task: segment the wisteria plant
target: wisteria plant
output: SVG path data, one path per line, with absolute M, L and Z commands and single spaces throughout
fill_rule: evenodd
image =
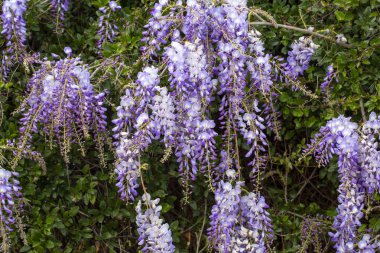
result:
M 380 251 L 380 238 L 376 215 L 380 200 L 380 117 L 375 114 L 378 99 L 367 94 L 377 93 L 376 75 L 365 75 L 360 63 L 370 68 L 370 58 L 378 46 L 374 25 L 362 36 L 365 41 L 354 44 L 350 33 L 358 33 L 355 29 L 336 32 L 333 25 L 318 29 L 306 23 L 319 18 L 327 24 L 333 12 L 338 22 L 352 22 L 352 6 L 360 7 L 362 3 L 345 5 L 342 1 L 305 1 L 299 6 L 282 1 L 210 0 L 117 1 L 103 0 L 80 1 L 58 0 L 47 1 L 3 0 L 1 13 L 2 57 L 0 92 L 0 216 L 1 252 L 187 252 L 259 253 L 272 252 L 306 252 L 373 253 Z M 348 81 L 362 75 L 365 83 L 375 80 L 369 87 L 361 87 L 353 80 L 349 98 L 340 95 Z M 367 13 L 369 6 L 354 24 L 365 24 L 364 18 L 378 19 L 378 12 Z M 280 12 L 289 13 L 289 21 L 278 23 Z M 310 141 L 310 128 L 322 126 Z M 327 173 L 329 179 L 314 186 L 317 177 L 323 179 Z M 11 244 L 19 245 L 18 233 L 24 246 L 13 250 Z M 370 1 L 371 8 L 379 8 L 374 1 Z M 359 48 L 370 40 L 368 49 Z M 313 154 L 317 163 L 308 159 Z M 34 169 L 42 166 L 43 173 Z

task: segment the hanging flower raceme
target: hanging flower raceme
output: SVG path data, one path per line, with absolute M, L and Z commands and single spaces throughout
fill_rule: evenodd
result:
M 0 233 L 3 240 L 2 243 L 2 250 L 7 251 L 9 241 L 7 240 L 8 236 L 7 236 L 9 232 L 13 231 L 12 225 L 16 222 L 15 214 L 20 206 L 18 205 L 18 201 L 21 197 L 21 188 L 17 179 L 18 173 L 9 171 L 2 168 L 0 168 L 0 196 L 1 200 L 0 211 Z
M 265 202 L 264 197 L 254 193 L 250 193 L 246 196 L 242 196 L 242 192 L 243 182 L 236 182 L 234 187 L 230 182 L 225 182 L 221 181 L 215 193 L 215 203 L 212 209 L 210 220 L 210 227 L 208 230 L 208 236 L 213 248 L 219 252 L 266 252 L 267 247 L 271 242 L 273 238 L 273 231 L 269 214 L 266 210 L 268 206 Z M 226 175 L 231 180 L 235 179 L 236 173 L 232 170 L 227 170 Z
M 286 77 L 293 80 L 302 75 L 303 75 L 304 71 L 308 69 L 311 59 L 315 52 L 315 51 L 319 46 L 313 43 L 310 37 L 301 37 L 298 41 L 294 42 L 291 46 L 292 50 L 288 52 L 287 62 L 282 65 L 285 71 L 284 73 Z
M 135 87 L 129 87 L 118 108 L 118 118 L 113 122 L 117 125 L 114 129 L 119 154 L 117 163 L 118 185 L 124 199 L 131 199 L 137 194 L 138 180 L 141 165 L 139 159 L 141 151 L 147 148 L 152 138 L 157 139 L 163 138 L 166 150 L 162 161 L 166 161 L 173 150 L 179 164 L 179 174 L 182 180 L 186 199 L 191 190 L 193 181 L 201 174 L 209 181 L 209 188 L 214 189 L 227 168 L 236 169 L 239 174 L 242 167 L 239 155 L 241 147 L 240 136 L 250 146 L 246 156 L 249 160 L 252 178 L 255 183 L 266 166 L 268 143 L 266 133 L 267 129 L 273 130 L 279 137 L 278 113 L 276 107 L 279 73 L 277 67 L 279 59 L 266 53 L 258 31 L 249 27 L 247 1 L 204 1 L 190 0 L 185 2 L 161 0 L 155 5 L 142 40 L 147 43 L 142 49 L 145 58 L 149 58 L 154 66 L 158 58 L 163 60 L 162 68 L 147 67 L 139 74 Z M 289 60 L 293 60 L 303 69 L 293 76 L 294 81 L 308 67 L 312 55 L 317 47 L 309 38 L 302 38 L 294 46 Z M 158 88 L 159 79 L 147 73 L 154 68 L 155 76 L 161 70 L 163 76 L 168 73 L 169 88 Z M 222 148 L 217 146 L 218 128 L 220 128 Z M 210 104 L 219 108 L 219 115 L 211 110 Z M 151 86 L 144 83 L 150 78 L 155 84 Z M 221 160 L 219 166 L 215 163 L 219 155 Z M 146 80 L 140 78 L 147 75 Z
M 371 154 L 362 151 L 370 151 L 374 145 L 370 143 L 364 146 L 359 146 L 359 134 L 357 133 L 358 127 L 356 123 L 352 123 L 349 118 L 341 116 L 328 122 L 326 126 L 322 128 L 319 134 L 317 134 L 312 143 L 305 152 L 309 152 L 314 148 L 316 158 L 324 165 L 331 159 L 333 154 L 338 155 L 338 168 L 340 183 L 338 200 L 339 204 L 337 210 L 338 214 L 335 218 L 334 223 L 335 232 L 330 234 L 335 245 L 337 252 L 356 252 L 354 247 L 357 242 L 357 230 L 361 224 L 360 220 L 363 216 L 362 210 L 364 206 L 365 188 L 369 186 L 365 181 L 368 179 L 368 175 L 373 174 L 373 168 L 371 164 Z M 374 125 L 375 118 L 372 114 L 371 120 L 368 125 L 364 127 L 364 133 L 370 133 L 369 126 Z M 371 137 L 367 136 L 371 142 Z M 372 161 L 376 164 L 376 160 Z
M 380 119 L 375 113 L 371 113 L 368 121 L 363 125 L 360 146 L 360 151 L 361 153 L 360 158 L 360 162 L 363 169 L 362 170 L 361 174 L 363 178 L 362 182 L 368 194 L 372 195 L 373 194 L 380 191 L 380 153 L 379 148 L 378 141 L 375 136 L 379 134 L 380 126 Z
M 136 221 L 138 228 L 137 230 L 139 234 L 138 244 L 142 247 L 141 250 L 144 253 L 156 252 L 167 253 L 172 253 L 176 250 L 172 242 L 172 234 L 168 224 L 163 222 L 160 218 L 160 213 L 162 208 L 159 204 L 160 199 L 152 200 L 150 194 L 147 193 L 142 196 L 142 201 L 138 202 L 136 209 L 137 214 Z M 142 207 L 145 206 L 146 208 Z
M 332 83 L 335 77 L 336 83 L 338 80 L 336 76 L 337 75 L 336 70 L 335 72 L 332 64 L 328 66 L 326 76 L 323 83 L 322 82 L 320 87 L 322 92 L 323 93 L 328 96 L 330 92 L 330 90 L 334 87 L 331 87 Z
M 54 17 L 57 29 L 58 31 L 58 28 L 62 28 L 63 26 L 62 22 L 65 20 L 65 14 L 68 10 L 69 6 L 69 0 L 52 0 L 51 2 L 53 17 Z
M 236 221 L 238 217 L 239 211 L 239 206 L 241 195 L 241 186 L 244 184 L 241 182 L 237 182 L 235 186 L 228 182 L 221 181 L 215 193 L 215 200 L 216 202 L 212 208 L 210 219 L 210 227 L 208 230 L 208 234 L 209 240 L 215 249 L 221 252 L 230 252 L 231 245 L 233 236 L 235 232 L 234 229 Z
M 3 54 L 2 65 L 1 71 L 3 79 L 6 79 L 9 73 L 9 69 L 14 63 L 22 61 L 25 54 L 26 32 L 26 24 L 23 15 L 27 8 L 26 5 L 27 0 L 4 0 L 3 3 L 1 16 L 3 27 L 1 34 L 5 36 L 6 42 L 6 48 Z
M 27 86 L 28 94 L 20 109 L 23 115 L 20 121 L 21 125 L 20 130 L 21 135 L 19 147 L 25 147 L 31 141 L 33 133 L 38 133 L 41 129 L 48 138 L 51 147 L 56 140 L 66 163 L 70 162 L 68 155 L 73 143 L 78 143 L 84 156 L 84 149 L 83 144 L 84 140 L 92 136 L 97 146 L 100 156 L 103 157 L 103 146 L 107 136 L 106 123 L 106 109 L 103 105 L 105 96 L 104 92 L 96 94 L 90 81 L 90 74 L 85 65 L 77 58 L 68 57 L 55 62 L 45 61 L 37 72 L 31 78 Z M 71 55 L 71 49 L 67 48 L 64 50 Z M 17 162 L 21 154 L 15 157 L 14 162 Z M 105 164 L 103 158 L 101 163 Z
M 114 39 L 119 28 L 118 27 L 114 22 L 114 18 L 115 18 L 114 14 L 116 11 L 121 9 L 121 8 L 116 1 L 110 1 L 108 5 L 109 6 L 101 7 L 99 10 L 102 14 L 99 19 L 98 29 L 98 33 L 99 39 L 97 42 L 98 54 L 102 55 L 101 54 L 101 51 L 103 47 L 104 43 L 108 42 L 112 43 Z
M 123 200 L 133 200 L 137 193 L 136 189 L 138 186 L 138 178 L 140 175 L 140 154 L 146 149 L 150 143 L 152 138 L 153 132 L 157 133 L 157 125 L 163 122 L 154 123 L 150 123 L 150 108 L 155 96 L 155 91 L 159 89 L 158 85 L 160 81 L 158 74 L 159 69 L 148 67 L 138 74 L 138 79 L 136 83 L 136 89 L 131 88 L 126 90 L 125 94 L 121 99 L 121 103 L 117 110 L 117 114 L 118 118 L 112 121 L 116 126 L 113 128 L 117 152 L 116 170 L 119 192 Z

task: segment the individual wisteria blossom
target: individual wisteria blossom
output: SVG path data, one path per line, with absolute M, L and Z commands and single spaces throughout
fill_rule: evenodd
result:
M 347 41 L 346 37 L 342 34 L 337 34 L 336 37 L 336 41 L 339 43 L 347 43 Z
M 322 93 L 328 96 L 330 92 L 333 87 L 331 87 L 333 80 L 334 82 L 334 77 L 337 82 L 338 80 L 336 77 L 336 72 L 335 72 L 332 64 L 328 66 L 327 70 L 326 75 L 323 82 L 322 82 L 320 87 Z
M 171 253 L 175 251 L 175 248 L 172 242 L 172 234 L 170 230 L 169 225 L 163 221 L 160 217 L 160 213 L 162 208 L 159 204 L 160 199 L 152 200 L 150 194 L 147 193 L 142 196 L 142 201 L 139 201 L 136 207 L 137 216 L 136 218 L 137 230 L 139 234 L 138 244 L 142 247 L 141 251 L 145 253 L 157 252 L 164 253 Z
M 65 14 L 68 10 L 69 6 L 69 0 L 51 0 L 51 5 L 53 16 L 53 17 L 55 20 L 56 26 L 57 28 L 61 28 L 63 27 L 63 23 L 62 23 L 65 19 Z
M 371 240 L 371 236 L 368 234 L 364 234 L 362 238 L 358 243 L 358 249 L 360 249 L 356 252 L 361 253 L 373 253 L 378 252 L 379 249 L 380 251 L 380 242 L 377 242 L 373 240 Z
M 98 30 L 97 35 L 98 33 L 99 38 L 97 42 L 98 54 L 101 54 L 101 51 L 103 46 L 105 42 L 110 42 L 112 43 L 116 35 L 116 33 L 119 29 L 117 25 L 115 23 L 115 17 L 114 13 L 122 8 L 121 7 L 116 1 L 110 1 L 107 6 L 106 6 L 99 8 L 99 10 L 102 14 L 99 19 Z
M 0 167 L 0 197 L 1 201 L 0 210 L 0 231 L 2 239 L 2 248 L 5 252 L 9 248 L 8 233 L 13 231 L 13 225 L 16 221 L 15 213 L 17 212 L 17 208 L 20 208 L 18 201 L 21 197 L 21 188 L 17 179 L 19 173 L 9 171 L 4 169 Z
M 50 144 L 57 143 L 59 146 L 65 162 L 69 162 L 68 154 L 71 148 L 73 143 L 78 143 L 84 156 L 84 148 L 83 144 L 84 140 L 92 136 L 97 147 L 103 164 L 103 146 L 107 136 L 106 121 L 106 108 L 103 106 L 106 93 L 104 92 L 97 94 L 94 89 L 90 81 L 90 74 L 85 65 L 77 58 L 68 57 L 57 61 L 45 61 L 30 79 L 27 85 L 28 94 L 21 106 L 22 117 L 20 121 L 21 126 L 19 130 L 21 134 L 18 145 L 21 149 L 29 144 L 32 140 L 33 134 L 42 130 L 47 137 Z M 22 153 L 21 151 L 15 157 L 13 162 L 16 163 Z
M 9 74 L 10 68 L 12 65 L 18 62 L 22 62 L 22 61 L 25 56 L 26 30 L 26 24 L 23 16 L 25 11 L 27 10 L 26 4 L 27 0 L 4 0 L 2 7 L 2 12 L 1 16 L 3 29 L 1 33 L 5 38 L 6 42 L 6 46 L 5 50 L 3 54 L 1 71 L 3 79 L 5 80 Z
M 326 165 L 332 157 L 332 155 L 338 155 L 338 170 L 340 183 L 339 190 L 337 214 L 333 224 L 336 231 L 330 233 L 332 240 L 335 244 L 336 251 L 340 253 L 347 252 L 357 252 L 354 245 L 358 244 L 358 229 L 361 224 L 361 219 L 363 216 L 364 200 L 366 191 L 371 197 L 374 192 L 379 190 L 376 180 L 378 176 L 378 159 L 377 142 L 374 137 L 380 126 L 377 116 L 371 113 L 370 120 L 362 127 L 362 138 L 358 135 L 359 130 L 357 124 L 350 121 L 350 118 L 340 116 L 327 122 L 326 126 L 321 128 L 320 132 L 315 136 L 312 142 L 305 151 L 307 153 L 314 151 L 314 155 L 320 163 Z

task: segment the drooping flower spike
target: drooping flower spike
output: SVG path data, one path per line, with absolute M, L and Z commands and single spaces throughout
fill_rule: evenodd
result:
M 137 194 L 139 170 L 138 157 L 148 146 L 152 138 L 162 140 L 166 149 L 166 154 L 173 152 L 179 164 L 178 169 L 184 187 L 185 201 L 191 190 L 191 181 L 195 180 L 200 174 L 204 175 L 211 189 L 215 189 L 219 180 L 223 179 L 226 168 L 236 169 L 239 174 L 242 167 L 239 155 L 241 147 L 239 137 L 243 137 L 249 148 L 245 155 L 249 161 L 252 179 L 255 184 L 259 184 L 260 173 L 266 168 L 268 143 L 266 133 L 267 129 L 274 131 L 279 139 L 280 126 L 276 103 L 281 82 L 279 77 L 286 75 L 277 69 L 281 60 L 266 53 L 258 31 L 254 29 L 249 29 L 247 1 L 172 1 L 162 0 L 155 4 L 142 39 L 146 44 L 142 49 L 144 59 L 150 59 L 153 65 L 161 58 L 165 68 L 147 66 L 138 75 L 135 87 L 127 89 L 118 109 L 118 117 L 115 121 L 115 137 L 119 154 L 117 163 L 118 185 L 124 199 L 131 199 Z M 309 66 L 311 58 L 317 47 L 310 38 L 305 37 L 294 43 L 288 58 L 293 64 L 279 66 L 294 83 Z M 169 87 L 161 88 L 159 78 L 152 78 L 146 69 L 154 69 L 168 75 Z M 212 102 L 220 109 L 218 113 L 210 111 Z M 223 148 L 218 147 L 216 139 L 220 138 Z M 155 80 L 154 85 L 150 85 L 149 79 Z M 147 75 L 146 80 L 140 78 Z M 165 154 L 163 161 L 168 159 Z M 221 162 L 216 162 L 219 157 Z
M 63 22 L 65 19 L 65 14 L 68 10 L 69 6 L 69 0 L 51 0 L 51 5 L 54 21 L 55 19 L 56 28 L 57 32 L 61 30 L 63 27 Z
M 97 42 L 98 54 L 102 55 L 101 54 L 101 51 L 105 42 L 110 42 L 112 43 L 116 35 L 116 33 L 119 29 L 117 25 L 115 24 L 114 20 L 115 16 L 114 13 L 122 8 L 121 7 L 116 1 L 110 1 L 107 6 L 106 6 L 99 8 L 99 10 L 102 14 L 99 19 L 98 29 L 98 33 L 99 38 Z
M 18 201 L 21 197 L 21 188 L 17 179 L 19 173 L 9 171 L 4 169 L 0 167 L 0 220 L 0 234 L 2 238 L 2 247 L 1 247 L 4 251 L 8 251 L 5 249 L 9 249 L 8 233 L 13 232 L 13 226 L 16 221 L 15 213 L 19 211 L 18 208 L 20 208 Z
M 10 67 L 16 63 L 20 63 L 25 56 L 26 30 L 26 24 L 23 16 L 27 8 L 26 5 L 27 0 L 3 0 L 1 19 L 2 19 L 3 29 L 1 33 L 5 37 L 6 43 L 6 47 L 3 53 L 1 72 L 2 78 L 6 80 L 10 70 Z
M 27 85 L 28 93 L 25 100 L 22 104 L 20 110 L 23 116 L 20 121 L 21 125 L 20 130 L 21 136 L 17 146 L 21 149 L 26 146 L 31 142 L 33 134 L 42 130 L 47 137 L 51 146 L 56 143 L 59 145 L 64 160 L 68 163 L 69 159 L 68 155 L 73 143 L 79 144 L 81 150 L 84 155 L 84 149 L 83 144 L 84 140 L 92 136 L 100 153 L 100 157 L 103 157 L 103 146 L 107 136 L 106 121 L 106 109 L 103 105 L 105 96 L 104 92 L 96 94 L 90 80 L 90 74 L 85 65 L 77 58 L 70 57 L 71 53 L 71 48 L 64 48 L 69 57 L 60 60 L 51 62 L 49 61 L 44 62 L 40 68 L 32 77 Z M 21 153 L 14 158 L 13 163 L 17 163 Z M 105 164 L 103 158 L 101 163 Z
M 356 251 L 356 245 L 366 245 L 369 241 L 365 239 L 358 244 L 358 229 L 361 225 L 366 194 L 372 199 L 373 194 L 380 191 L 378 180 L 380 172 L 379 163 L 380 158 L 377 141 L 375 135 L 380 127 L 380 122 L 376 114 L 372 113 L 368 122 L 366 122 L 360 132 L 357 124 L 350 121 L 350 118 L 340 116 L 327 122 L 326 126 L 321 128 L 305 151 L 307 153 L 314 152 L 314 155 L 321 165 L 326 165 L 334 155 L 338 155 L 338 170 L 340 183 L 339 190 L 337 214 L 333 223 L 335 231 L 330 233 L 332 240 L 335 244 L 335 247 L 338 253 L 349 252 L 363 252 L 364 247 L 359 247 L 360 251 Z M 369 249 L 373 246 L 368 246 Z M 360 137 L 359 132 L 362 133 Z
M 269 207 L 266 203 L 264 197 L 252 192 L 247 195 L 243 196 L 242 193 L 243 182 L 237 181 L 234 186 L 233 183 L 221 181 L 215 193 L 215 204 L 213 205 L 210 217 L 210 227 L 208 230 L 208 237 L 212 248 L 220 252 L 232 253 L 235 252 L 266 252 L 268 246 L 274 238 L 270 216 L 266 209 Z M 230 181 L 235 180 L 236 174 L 233 170 L 227 170 L 226 174 Z
M 328 97 L 333 87 L 332 86 L 334 79 L 338 82 L 337 74 L 332 64 L 328 66 L 325 78 L 323 83 L 321 83 L 320 89 L 321 87 L 321 92 L 327 96 Z
M 160 199 L 152 200 L 150 194 L 147 193 L 142 196 L 142 201 L 138 202 L 136 209 L 137 214 L 136 221 L 138 228 L 137 230 L 139 234 L 138 244 L 142 247 L 141 250 L 144 253 L 158 252 L 163 253 L 172 253 L 176 250 L 172 242 L 172 234 L 170 230 L 169 225 L 163 221 L 160 217 L 160 213 L 162 208 L 159 204 Z

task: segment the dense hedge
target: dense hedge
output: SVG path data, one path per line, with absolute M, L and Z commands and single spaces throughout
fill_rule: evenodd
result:
M 348 42 L 349 48 L 319 37 L 313 37 L 314 42 L 320 46 L 306 75 L 300 80 L 320 98 L 311 98 L 289 88 L 280 89 L 278 107 L 282 124 L 281 139 L 274 140 L 273 133 L 267 132 L 271 138 L 268 168 L 263 176 L 262 192 L 269 206 L 275 234 L 274 252 L 298 252 L 304 245 L 304 252 L 311 252 L 312 247 L 308 248 L 301 232 L 304 223 L 316 217 L 324 222 L 320 238 L 324 248 L 332 247 L 328 233 L 336 212 L 338 180 L 337 163 L 333 162 L 325 167 L 319 167 L 311 156 L 303 156 L 302 150 L 318 130 L 329 120 L 340 115 L 352 117 L 355 122 L 363 122 L 372 111 L 379 112 L 380 67 L 380 2 L 376 0 L 326 0 L 322 1 L 306 0 L 275 0 L 271 1 L 249 1 L 249 5 L 266 10 L 278 23 L 306 29 L 313 26 L 315 31 L 334 38 L 338 34 L 344 34 Z M 14 170 L 18 172 L 25 200 L 22 218 L 27 244 L 23 242 L 17 229 L 11 233 L 12 252 L 138 252 L 138 236 L 135 223 L 135 204 L 127 204 L 119 199 L 114 171 L 115 154 L 112 146 L 106 146 L 104 154 L 107 163 L 105 167 L 100 166 L 96 146 L 91 140 L 86 143 L 86 154 L 82 157 L 78 146 L 73 146 L 69 159 L 70 163 L 66 165 L 57 146 L 52 149 L 45 143 L 45 136 L 34 136 L 34 149 L 41 152 L 47 167 L 46 175 L 38 163 L 22 158 Z M 178 178 L 177 165 L 175 157 L 164 163 L 158 162 L 166 150 L 158 143 L 152 143 L 142 160 L 150 166 L 144 172 L 144 181 L 152 196 L 161 199 L 163 217 L 170 226 L 177 252 L 206 252 L 208 245 L 206 232 L 214 197 L 202 180 L 196 181 L 188 204 L 182 204 L 183 192 Z M 58 28 L 50 10 L 50 1 L 28 0 L 25 16 L 27 29 L 27 49 L 50 59 L 52 53 L 64 56 L 63 48 L 68 46 L 92 69 L 96 69 L 101 61 L 96 49 L 98 22 L 101 12 L 97 9 L 108 4 L 108 0 L 85 0 L 71 1 L 62 28 Z M 111 65 L 93 77 L 96 91 L 108 90 L 107 100 L 109 133 L 112 129 L 111 120 L 116 117 L 116 108 L 125 89 L 135 78 L 143 63 L 139 61 L 142 33 L 155 1 L 120 1 L 122 9 L 115 18 L 121 31 L 113 43 L 106 43 L 102 50 L 103 58 L 117 58 L 123 63 L 116 67 Z M 19 114 L 13 114 L 25 96 L 26 85 L 32 74 L 21 64 L 12 69 L 9 81 L 0 83 L 1 122 L 0 139 L 1 145 L 5 146 L 8 140 L 19 138 Z M 261 32 L 266 49 L 274 54 L 285 56 L 292 42 L 304 34 L 294 30 L 257 25 L 257 29 Z M 370 228 L 374 234 L 380 234 L 380 196 L 376 195 L 372 206 L 368 207 L 359 230 L 363 232 Z M 337 69 L 339 82 L 335 85 L 328 100 L 324 99 L 319 89 L 330 63 Z M 5 156 L 3 167 L 8 167 L 6 160 L 12 160 L 13 153 L 3 149 L 1 154 Z M 4 38 L 0 38 L 0 45 L 5 48 Z

